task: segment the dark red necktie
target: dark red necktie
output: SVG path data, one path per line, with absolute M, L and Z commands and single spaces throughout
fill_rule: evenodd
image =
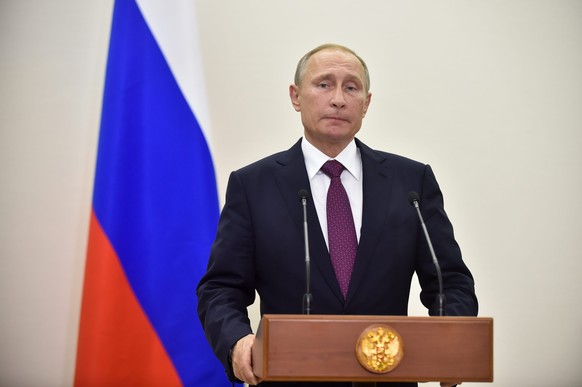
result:
M 335 160 L 330 160 L 325 163 L 321 169 L 331 180 L 327 195 L 327 217 L 329 246 L 329 250 L 333 267 L 341 290 L 345 299 L 347 293 L 355 259 L 357 247 L 357 240 L 352 213 L 348 197 L 340 178 L 341 173 L 345 168 L 341 163 Z

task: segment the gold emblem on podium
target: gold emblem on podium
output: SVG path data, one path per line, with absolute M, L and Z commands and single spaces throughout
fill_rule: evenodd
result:
M 402 339 L 396 331 L 387 325 L 372 325 L 364 330 L 358 339 L 356 347 L 356 355 L 359 363 L 367 370 L 374 373 L 382 374 L 387 373 L 396 368 L 404 356 Z

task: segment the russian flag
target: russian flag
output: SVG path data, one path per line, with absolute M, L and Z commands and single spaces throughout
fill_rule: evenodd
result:
M 219 214 L 219 205 L 211 154 L 197 114 L 195 90 L 184 90 L 190 85 L 196 86 L 196 76 L 185 80 L 175 75 L 179 71 L 195 73 L 201 69 L 189 64 L 187 58 L 197 58 L 194 45 L 172 38 L 196 29 L 193 1 L 157 1 L 115 0 L 105 86 L 82 302 L 75 379 L 75 386 L 213 386 L 230 385 L 224 371 L 207 343 L 197 316 L 195 288 L 205 269 L 211 244 L 214 238 Z M 204 94 L 203 85 L 198 85 L 197 93 Z

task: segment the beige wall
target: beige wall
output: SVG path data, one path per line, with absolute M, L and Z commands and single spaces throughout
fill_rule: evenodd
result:
M 581 279 L 582 192 L 582 2 L 557 0 L 505 1 L 327 1 L 200 0 L 198 11 L 213 137 L 213 151 L 222 198 L 229 172 L 258 158 L 287 147 L 301 135 L 299 118 L 288 102 L 287 90 L 297 59 L 310 48 L 324 42 L 340 42 L 353 48 L 367 60 L 372 76 L 372 104 L 359 137 L 370 145 L 431 163 L 439 180 L 465 257 L 476 278 L 482 316 L 495 317 L 495 386 L 578 385 L 582 380 L 582 283 Z M 73 372 L 80 297 L 112 1 L 82 1 L 0 0 L 0 386 L 71 386 Z M 410 314 L 424 315 L 415 289 Z

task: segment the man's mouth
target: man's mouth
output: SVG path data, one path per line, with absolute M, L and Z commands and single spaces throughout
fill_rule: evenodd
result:
M 349 122 L 348 120 L 342 117 L 336 116 L 324 116 L 323 118 L 327 120 L 339 121 L 348 122 Z

